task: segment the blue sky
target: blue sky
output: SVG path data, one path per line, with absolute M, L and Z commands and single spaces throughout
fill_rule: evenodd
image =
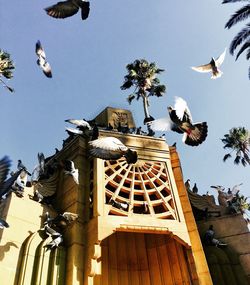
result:
M 210 189 L 210 185 L 218 184 L 229 187 L 242 182 L 241 192 L 250 197 L 250 182 L 249 167 L 235 166 L 231 160 L 223 164 L 222 159 L 225 153 L 221 139 L 230 128 L 242 126 L 250 129 L 249 109 L 250 101 L 248 71 L 248 63 L 243 54 L 237 62 L 228 52 L 221 68 L 224 73 L 222 77 L 216 80 L 210 80 L 210 74 L 202 74 L 191 70 L 190 66 L 205 64 L 213 57 L 217 57 L 230 43 L 235 34 L 242 28 L 243 24 L 238 24 L 229 31 L 224 29 L 225 24 L 231 14 L 241 7 L 240 3 L 222 5 L 219 0 L 204 0 L 176 1 L 128 0 L 90 1 L 90 15 L 86 21 L 82 21 L 79 13 L 72 17 L 62 20 L 49 17 L 43 9 L 57 2 L 52 0 L 36 1 L 2 1 L 0 12 L 0 47 L 10 53 L 15 63 L 16 68 L 13 79 L 8 82 L 16 91 L 13 95 L 0 85 L 1 119 L 0 156 L 8 155 L 12 158 L 14 170 L 19 158 L 31 171 L 37 163 L 37 152 L 44 152 L 46 157 L 54 153 L 54 147 L 61 148 L 63 139 L 67 137 L 64 120 L 70 118 L 81 118 L 92 119 L 108 106 L 130 109 L 133 113 L 137 126 L 141 126 L 144 118 L 141 100 L 128 105 L 126 98 L 130 93 L 120 90 L 126 70 L 125 66 L 138 58 L 144 58 L 151 62 L 156 62 L 160 68 L 164 68 L 165 72 L 160 75 L 161 82 L 167 86 L 167 94 L 161 98 L 152 98 L 150 112 L 156 119 L 166 115 L 168 105 L 173 105 L 175 95 L 184 98 L 188 103 L 194 121 L 207 121 L 209 130 L 207 139 L 202 145 L 192 148 L 181 143 L 181 136 L 176 133 L 167 133 L 167 142 L 171 145 L 176 141 L 185 179 L 190 178 L 192 183 L 197 182 L 200 194 L 210 190 L 211 194 L 216 194 L 214 190 Z M 44 47 L 48 60 L 52 67 L 53 79 L 46 78 L 36 64 L 35 43 L 39 39 Z

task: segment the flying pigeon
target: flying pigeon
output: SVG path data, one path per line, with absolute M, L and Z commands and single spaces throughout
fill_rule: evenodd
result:
M 49 225 L 45 224 L 44 229 L 47 235 L 49 235 L 51 237 L 51 241 L 44 246 L 45 248 L 50 249 L 54 248 L 55 247 L 57 248 L 63 241 L 63 239 L 62 234 L 51 228 Z
M 170 106 L 168 107 L 169 117 L 157 119 L 148 123 L 154 131 L 167 131 L 171 130 L 183 134 L 183 142 L 188 145 L 193 146 L 197 146 L 203 142 L 207 138 L 208 127 L 206 122 L 197 123 L 193 124 L 192 121 L 192 117 L 189 109 L 185 100 L 179 97 L 176 97 L 175 102 L 174 108 Z
M 82 119 L 76 120 L 78 119 L 68 119 L 64 121 L 67 122 L 76 126 L 76 128 L 82 131 L 84 131 L 88 129 L 89 130 L 91 130 L 92 129 L 89 123 L 90 122 L 85 121 L 87 120 Z
M 64 166 L 64 173 L 67 175 L 71 175 L 76 184 L 79 184 L 79 173 L 78 169 L 75 168 L 74 163 L 74 162 L 70 160 L 66 160 L 63 162 Z
M 11 162 L 8 156 L 4 156 L 0 161 L 0 199 L 5 199 L 10 192 L 12 192 L 12 190 L 11 188 L 19 176 L 22 171 L 23 170 L 19 170 L 7 179 L 6 179 L 10 170 Z
M 137 152 L 132 150 L 124 145 L 120 140 L 114 137 L 104 137 L 91 141 L 88 143 L 91 148 L 90 153 L 92 156 L 106 160 L 116 160 L 122 157 L 123 156 L 125 157 L 128 164 L 131 163 L 136 163 L 137 159 Z
M 49 78 L 53 77 L 52 76 L 52 73 L 50 64 L 48 63 L 46 59 L 46 55 L 44 50 L 42 46 L 40 41 L 38 40 L 36 43 L 36 53 L 38 57 L 37 62 L 37 63 L 43 71 L 44 74 Z
M 8 228 L 9 226 L 9 224 L 4 220 L 0 218 L 0 229 L 3 229 L 4 227 Z
M 87 19 L 89 14 L 90 8 L 90 4 L 88 1 L 82 0 L 66 0 L 68 1 L 63 1 L 59 2 L 56 4 L 49 7 L 45 8 L 45 10 L 49 16 L 56 18 L 65 18 L 70 17 L 76 14 L 79 10 L 80 7 L 81 11 L 81 16 L 82 20 L 83 20 Z
M 190 67 L 195 71 L 203 73 L 212 72 L 212 76 L 211 79 L 215 79 L 221 77 L 221 76 L 223 73 L 219 68 L 223 62 L 226 54 L 226 48 L 223 53 L 216 59 L 215 59 L 212 57 L 211 61 L 207 64 L 195 67 Z
M 38 165 L 36 166 L 35 167 L 33 171 L 32 170 L 31 178 L 32 182 L 38 182 L 39 178 L 44 174 L 45 170 L 45 157 L 43 153 L 38 153 L 37 158 L 38 156 Z

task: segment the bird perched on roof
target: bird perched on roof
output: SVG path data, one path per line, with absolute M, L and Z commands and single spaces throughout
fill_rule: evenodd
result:
M 189 109 L 185 100 L 179 97 L 176 97 L 175 102 L 174 108 L 170 106 L 168 108 L 169 117 L 157 119 L 148 123 L 154 131 L 167 131 L 171 130 L 183 134 L 183 142 L 188 145 L 193 146 L 197 146 L 206 140 L 206 136 L 207 138 L 208 127 L 206 122 L 197 123 L 193 124 L 192 119 L 191 113 Z
M 26 172 L 30 177 L 31 175 L 31 174 L 27 169 L 25 165 L 23 164 L 21 160 L 18 160 L 17 168 L 18 170 L 22 170 Z
M 205 73 L 212 72 L 211 80 L 212 79 L 220 78 L 223 73 L 219 68 L 223 62 L 225 58 L 226 52 L 226 48 L 223 53 L 216 59 L 215 59 L 212 57 L 211 61 L 207 64 L 199 66 L 194 67 L 190 67 L 194 70 L 198 72 Z
M 79 11 L 79 7 L 81 10 L 81 16 L 82 20 L 84 20 L 88 18 L 90 9 L 90 4 L 88 1 L 82 0 L 66 0 L 68 1 L 63 1 L 59 2 L 56 4 L 45 8 L 45 10 L 49 16 L 56 18 L 62 18 L 62 19 L 73 16 L 74 15 Z
M 64 173 L 67 175 L 73 176 L 72 177 L 76 184 L 79 184 L 79 173 L 78 169 L 75 168 L 74 163 L 72 160 L 65 160 L 63 161 L 64 169 Z
M 190 191 L 191 190 L 191 186 L 190 179 L 187 179 L 185 183 L 185 187 L 187 191 Z
M 106 160 L 116 160 L 122 157 L 123 156 L 125 157 L 128 164 L 132 163 L 136 163 L 137 159 L 137 152 L 132 150 L 126 146 L 118 139 L 114 137 L 104 137 L 91 141 L 88 143 L 91 148 L 90 150 L 90 154 L 94 157 L 99 158 Z
M 196 194 L 198 193 L 198 188 L 196 183 L 194 183 L 194 185 L 192 189 L 192 192 Z
M 40 67 L 45 75 L 49 78 L 53 77 L 52 76 L 52 72 L 50 64 L 48 63 L 46 59 L 46 55 L 44 50 L 42 46 L 40 41 L 38 40 L 36 43 L 36 48 L 35 50 L 38 57 L 37 62 L 37 63 Z

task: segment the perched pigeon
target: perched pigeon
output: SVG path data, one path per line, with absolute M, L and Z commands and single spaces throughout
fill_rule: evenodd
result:
M 78 169 L 75 168 L 74 163 L 74 162 L 70 160 L 66 160 L 63 162 L 64 166 L 64 173 L 67 175 L 71 175 L 76 184 L 79 184 L 79 173 Z
M 9 226 L 9 224 L 4 220 L 0 218 L 0 229 L 3 229 L 4 227 L 8 228 Z
M 109 204 L 116 208 L 126 211 L 128 211 L 129 205 L 130 204 L 126 202 L 124 203 L 116 201 L 112 198 L 109 200 Z
M 38 40 L 36 43 L 36 53 L 38 57 L 37 62 L 37 63 L 43 71 L 44 74 L 49 78 L 53 77 L 52 76 L 52 73 L 50 64 L 47 62 L 45 52 L 42 46 L 40 41 Z
M 207 124 L 206 122 L 198 123 L 193 124 L 191 114 L 189 109 L 185 100 L 179 97 L 176 97 L 174 109 L 170 106 L 168 107 L 169 117 L 161 118 L 148 123 L 154 131 L 167 131 L 171 130 L 180 133 L 184 133 L 183 138 L 183 142 L 188 145 L 193 146 L 197 146 L 202 143 L 206 139 L 208 130 Z
M 27 169 L 24 165 L 21 160 L 18 160 L 17 168 L 18 170 L 22 170 L 26 172 L 30 177 L 31 175 L 27 170 Z
M 203 73 L 212 72 L 212 76 L 211 79 L 215 79 L 221 77 L 221 75 L 224 73 L 220 70 L 219 69 L 220 65 L 223 63 L 225 56 L 226 52 L 226 48 L 223 53 L 216 59 L 215 59 L 212 57 L 211 61 L 207 64 L 195 67 L 190 67 L 195 71 Z
M 45 10 L 49 16 L 56 18 L 66 18 L 75 15 L 79 10 L 80 7 L 81 11 L 81 16 L 82 20 L 83 20 L 87 19 L 89 14 L 90 8 L 90 4 L 88 1 L 82 0 L 66 0 L 68 1 L 63 1 L 59 2 L 56 4 L 49 7 L 45 8 Z
M 192 189 L 192 192 L 196 194 L 198 193 L 198 188 L 196 184 L 197 183 L 195 183 Z
M 114 137 L 103 137 L 89 142 L 90 148 L 91 146 L 90 153 L 92 156 L 106 160 L 116 160 L 122 157 L 123 156 L 125 157 L 128 164 L 131 163 L 136 163 L 137 159 L 137 152 L 132 150 L 124 145 L 120 140 Z
M 190 179 L 187 179 L 185 183 L 185 187 L 187 191 L 190 191 L 191 189 Z

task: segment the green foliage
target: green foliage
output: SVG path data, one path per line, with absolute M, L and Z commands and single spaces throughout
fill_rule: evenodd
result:
M 236 152 L 236 157 L 235 155 L 234 163 L 237 165 L 241 163 L 243 166 L 247 166 L 250 162 L 250 156 L 249 152 L 250 142 L 250 134 L 248 130 L 243 127 L 237 127 L 239 128 L 234 128 L 230 129 L 228 134 L 225 134 L 223 139 L 221 139 L 224 145 L 223 148 L 226 149 L 231 149 L 231 152 L 226 154 L 223 159 L 224 163 L 228 158 L 232 157 L 231 154 L 232 152 Z
M 153 62 L 151 63 L 144 59 L 136 59 L 133 63 L 127 64 L 126 68 L 127 70 L 127 75 L 124 76 L 124 83 L 120 88 L 123 90 L 129 89 L 133 86 L 135 88 L 132 94 L 128 96 L 127 100 L 130 104 L 134 99 L 138 100 L 142 97 L 144 107 L 145 117 L 148 118 L 149 116 L 148 105 L 149 107 L 148 96 L 154 96 L 159 97 L 163 96 L 166 91 L 166 86 L 160 84 L 160 80 L 155 75 L 159 74 L 164 71 L 164 70 L 157 67 L 156 63 Z
M 3 85 L 5 87 L 11 92 L 14 92 L 14 89 L 6 84 L 1 78 L 1 77 L 5 77 L 5 78 L 9 79 L 13 77 L 13 71 L 15 68 L 15 67 L 12 60 L 10 58 L 10 54 L 0 49 L 0 81 Z
M 236 61 L 240 55 L 245 51 L 246 51 L 246 59 L 248 60 L 250 56 L 250 23 L 246 24 L 245 28 L 241 29 L 231 42 L 229 50 L 232 56 L 240 44 L 241 46 L 236 56 Z M 229 29 L 233 26 L 240 22 L 244 21 L 250 17 L 250 4 L 246 4 L 248 5 L 245 5 L 234 13 L 229 19 L 225 25 L 225 28 Z M 242 2 L 246 2 L 246 0 L 225 0 L 221 3 L 226 4 L 224 3 Z M 250 80 L 250 67 L 248 74 Z
M 10 58 L 10 54 L 0 49 L 0 76 L 4 76 L 5 78 L 9 79 L 13 77 L 12 70 L 16 69 L 11 59 Z

